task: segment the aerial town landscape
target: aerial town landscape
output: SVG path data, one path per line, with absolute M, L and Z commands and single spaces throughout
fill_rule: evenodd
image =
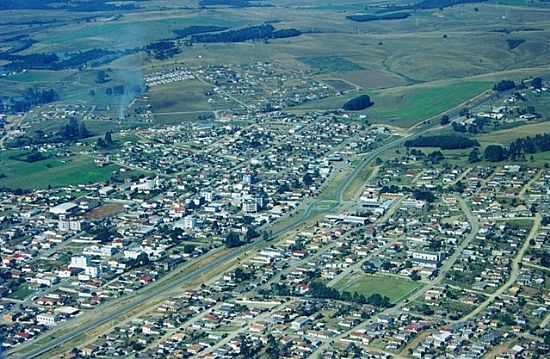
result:
M 498 358 L 550 358 L 550 1 L 540 0 L 0 0 L 0 324 L 0 358 Z

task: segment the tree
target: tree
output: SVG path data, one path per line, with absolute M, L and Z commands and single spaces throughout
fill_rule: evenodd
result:
M 498 92 L 502 92 L 514 89 L 516 86 L 515 82 L 511 80 L 503 80 L 494 85 L 493 90 L 497 91 Z
M 468 159 L 469 162 L 472 163 L 476 163 L 480 161 L 480 152 L 478 148 L 474 148 L 470 153 Z
M 343 105 L 343 109 L 347 111 L 359 111 L 367 108 L 375 104 L 373 103 L 368 95 L 362 95 L 348 101 Z
M 536 89 L 541 89 L 543 86 L 543 82 L 542 78 L 539 77 L 535 77 L 537 78 L 532 79 L 531 84 L 532 87 Z
M 302 181 L 307 188 L 313 184 L 313 180 L 311 174 L 307 173 L 303 176 L 303 177 Z
M 111 145 L 113 144 L 112 135 L 111 131 L 107 131 L 105 134 L 104 140 L 107 145 Z
M 440 124 L 442 125 L 446 125 L 450 123 L 450 119 L 448 115 L 443 115 L 440 120 Z
M 183 252 L 187 254 L 189 254 L 193 253 L 194 249 L 195 249 L 195 245 L 191 244 L 185 244 L 183 248 Z
M 232 231 L 225 237 L 224 242 L 225 246 L 228 248 L 232 248 L 240 246 L 242 243 L 239 235 L 235 232 Z
M 269 356 L 271 359 L 275 359 L 279 358 L 280 354 L 279 342 L 277 340 L 274 336 L 270 333 L 267 338 L 266 352 Z
M 484 152 L 484 157 L 487 161 L 496 162 L 506 159 L 506 156 L 504 148 L 500 145 L 488 145 Z
M 410 275 L 410 277 L 413 281 L 417 281 L 421 279 L 421 277 L 419 273 L 417 272 L 419 271 L 412 271 Z

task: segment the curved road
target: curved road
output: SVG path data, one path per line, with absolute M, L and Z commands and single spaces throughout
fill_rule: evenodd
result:
M 171 289 L 183 286 L 187 283 L 197 279 L 206 273 L 211 272 L 222 267 L 224 263 L 235 259 L 249 250 L 260 249 L 269 245 L 268 241 L 261 239 L 254 242 L 237 248 L 230 249 L 227 253 L 208 261 L 206 265 L 174 278 L 174 272 L 136 293 L 130 297 L 126 297 L 116 302 L 110 302 L 92 312 L 83 315 L 90 318 L 76 329 L 71 331 L 67 330 L 74 322 L 70 321 L 51 332 L 46 332 L 45 336 L 60 334 L 41 346 L 36 343 L 25 344 L 9 352 L 10 357 L 31 358 L 39 357 L 88 332 L 111 321 L 122 318 L 129 313 L 136 307 L 142 305 L 155 298 L 164 295 Z M 391 141 L 374 150 L 366 157 L 360 163 L 346 180 L 340 184 L 337 190 L 336 203 L 323 212 L 329 212 L 337 208 L 343 201 L 343 195 L 359 173 L 382 153 L 403 143 L 410 138 L 432 131 L 440 129 L 444 126 L 437 126 L 402 137 Z M 276 237 L 297 227 L 310 218 L 317 201 L 315 200 L 308 204 L 303 214 L 295 218 L 288 224 L 278 229 L 272 233 L 272 237 Z M 207 256 L 188 263 L 182 270 L 196 263 L 208 260 Z M 217 254 L 220 250 L 211 252 L 210 256 Z M 75 320 L 85 319 L 81 317 Z

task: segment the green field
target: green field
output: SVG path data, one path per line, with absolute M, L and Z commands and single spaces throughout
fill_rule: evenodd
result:
M 385 90 L 377 90 L 368 92 L 375 105 L 362 112 L 367 114 L 372 123 L 385 123 L 400 127 L 407 128 L 457 106 L 491 88 L 493 82 L 483 81 L 470 81 L 447 84 L 417 85 Z M 349 99 L 358 96 L 359 92 L 331 98 L 309 103 L 296 108 L 301 110 L 314 109 L 330 109 L 339 108 Z
M 376 121 L 380 121 L 402 127 L 410 127 L 419 122 L 437 115 L 447 110 L 457 106 L 470 99 L 491 88 L 492 82 L 482 82 L 472 81 L 470 82 L 462 82 L 443 85 L 425 86 L 416 86 L 395 90 L 384 90 L 373 93 L 372 97 L 375 104 L 367 113 Z
M 208 25 L 232 27 L 245 25 L 246 20 L 239 20 L 227 15 L 223 17 L 197 16 L 176 16 L 172 15 L 163 17 L 136 15 L 125 16 L 121 21 L 111 21 L 99 23 L 88 23 L 66 26 L 56 30 L 39 34 L 36 38 L 40 43 L 36 48 L 46 48 L 50 51 L 75 51 L 97 47 L 98 48 L 123 49 L 132 48 L 146 45 L 150 42 L 175 36 L 171 31 L 194 25 Z
M 29 286 L 27 283 L 23 283 L 12 293 L 8 295 L 8 298 L 19 300 L 23 300 L 33 293 L 33 291 Z
M 521 126 L 514 127 L 509 129 L 494 131 L 489 133 L 483 134 L 478 137 L 478 141 L 483 144 L 505 144 L 509 143 L 518 138 L 530 136 L 534 136 L 538 134 L 546 133 L 550 132 L 550 122 L 546 121 L 547 122 L 542 122 L 530 124 L 526 124 Z
M 361 274 L 359 275 L 349 275 L 336 283 L 335 288 L 342 291 L 355 292 L 368 296 L 376 293 L 388 297 L 392 303 L 396 303 L 405 298 L 421 286 L 421 283 L 412 281 L 412 280 L 396 276 L 384 275 L 375 275 Z
M 18 155 L 19 151 L 5 151 L 0 154 L 0 161 L 3 166 L 0 172 L 3 176 L 0 179 L 0 186 L 5 186 L 14 189 L 31 189 L 63 186 L 92 183 L 108 180 L 113 172 L 117 170 L 119 166 L 111 165 L 100 167 L 96 166 L 93 160 L 85 157 L 71 157 L 66 159 L 50 158 L 36 162 L 30 163 L 13 159 L 12 157 Z
M 323 72 L 340 72 L 361 70 L 364 68 L 359 65 L 343 57 L 335 56 L 322 56 L 318 57 L 306 57 L 298 58 L 298 60 L 306 64 L 312 68 L 318 71 Z

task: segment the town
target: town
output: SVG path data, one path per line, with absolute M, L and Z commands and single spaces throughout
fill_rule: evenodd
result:
M 297 113 L 248 107 L 244 123 L 222 120 L 119 130 L 109 142 L 119 144 L 108 151 L 91 142 L 77 142 L 75 146 L 42 144 L 33 150 L 58 157 L 90 155 L 98 166 L 117 166 L 119 175 L 103 182 L 2 194 L 2 273 L 1 298 L 3 347 L 11 352 L 33 347 L 33 343 L 71 328 L 97 331 L 97 337 L 85 340 L 70 352 L 83 357 L 227 357 L 265 352 L 274 357 L 412 356 L 422 358 L 451 352 L 468 358 L 492 354 L 499 358 L 542 355 L 549 350 L 547 277 L 550 230 L 550 169 L 531 164 L 493 164 L 471 163 L 464 168 L 418 149 L 391 150 L 406 138 L 389 126 L 369 124 L 365 117 L 340 111 Z M 190 74 L 181 72 L 150 77 L 149 86 L 189 80 Z M 455 128 L 474 124 L 461 114 L 446 125 Z M 65 114 L 91 116 L 88 109 L 76 107 Z M 504 121 L 505 115 L 490 116 L 483 112 L 471 117 Z M 493 114 L 515 113 L 498 109 Z

